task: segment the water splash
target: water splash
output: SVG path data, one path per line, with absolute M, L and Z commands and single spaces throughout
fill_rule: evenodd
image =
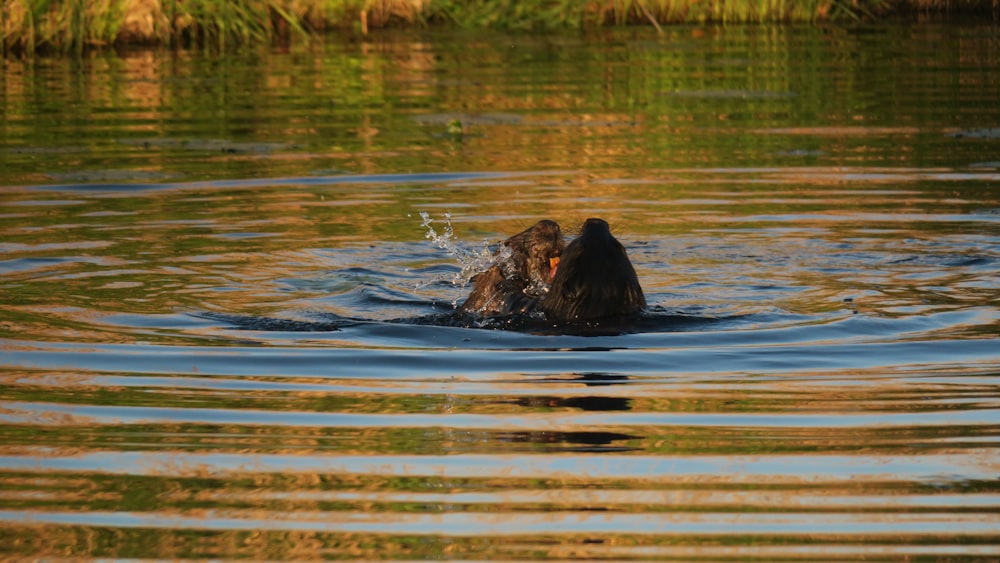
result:
M 444 213 L 444 222 L 443 233 L 439 234 L 432 224 L 436 222 L 427 211 L 419 211 L 422 221 L 421 226 L 428 230 L 424 237 L 430 240 L 439 248 L 445 251 L 447 255 L 455 257 L 461 270 L 453 276 L 451 282 L 455 285 L 464 285 L 476 274 L 486 270 L 496 263 L 507 263 L 511 250 L 501 243 L 494 251 L 488 240 L 484 239 L 480 247 L 468 248 L 460 244 L 455 236 L 451 221 L 451 212 Z
M 444 231 L 440 235 L 432 225 L 435 221 L 427 211 L 419 211 L 422 221 L 421 226 L 428 230 L 424 236 L 449 255 L 455 257 L 461 269 L 448 281 L 457 286 L 464 286 L 477 274 L 485 271 L 494 266 L 499 266 L 507 279 L 523 276 L 513 258 L 514 251 L 501 241 L 492 248 L 488 240 L 484 239 L 480 248 L 468 248 L 461 245 L 454 235 L 450 212 L 444 213 Z M 525 294 L 534 297 L 540 297 L 550 290 L 549 280 L 532 279 L 528 281 L 528 286 L 523 290 Z M 440 279 L 418 285 L 418 289 L 442 279 Z M 457 301 L 451 303 L 457 307 Z

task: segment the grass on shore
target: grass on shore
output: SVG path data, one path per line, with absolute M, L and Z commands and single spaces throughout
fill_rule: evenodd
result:
M 229 45 L 286 40 L 292 37 L 306 38 L 333 28 L 366 35 L 370 29 L 396 25 L 450 24 L 468 28 L 524 29 L 538 30 L 636 24 L 658 26 L 670 23 L 723 22 L 727 23 L 839 21 L 872 18 L 899 10 L 941 11 L 970 10 L 997 16 L 1000 0 L 556 0 L 0 0 L 0 46 L 5 52 L 32 53 L 39 51 L 67 52 L 114 44 L 204 45 L 225 50 Z

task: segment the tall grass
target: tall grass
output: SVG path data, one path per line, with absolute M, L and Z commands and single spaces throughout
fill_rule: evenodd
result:
M 927 11 L 976 11 L 989 14 L 996 20 L 1000 7 L 1000 0 L 0 0 L 0 48 L 7 52 L 72 51 L 114 43 L 195 44 L 223 49 L 239 44 L 306 38 L 334 27 L 364 34 L 373 28 L 395 25 L 448 24 L 471 28 L 485 28 L 542 30 L 609 25 L 654 25 L 689 22 L 739 22 L 849 20 L 875 17 L 900 9 Z
M 64 51 L 71 50 L 81 51 L 85 46 L 109 43 L 120 25 L 123 4 L 122 0 L 4 0 L 0 28 L 3 48 L 30 52 L 49 49 Z
M 224 49 L 229 45 L 268 41 L 293 34 L 308 36 L 304 23 L 315 18 L 316 9 L 331 3 L 342 4 L 340 0 L 2 0 L 1 45 L 5 51 L 32 53 L 39 51 L 69 51 L 116 43 L 164 44 L 181 42 L 208 45 Z
M 641 23 L 646 20 L 664 24 L 706 22 L 739 23 L 774 22 L 810 22 L 832 20 L 856 20 L 864 17 L 871 18 L 890 11 L 905 2 L 889 0 L 722 0 L 706 1 L 684 0 L 609 0 L 604 7 L 604 21 L 618 24 Z M 919 2 L 924 0 L 905 0 Z
M 305 36 L 306 32 L 301 23 L 301 16 L 291 13 L 287 2 L 276 0 L 167 0 L 171 15 L 173 38 L 180 41 L 216 46 L 223 50 L 230 44 L 255 43 L 270 41 L 279 36 L 285 36 L 292 32 Z

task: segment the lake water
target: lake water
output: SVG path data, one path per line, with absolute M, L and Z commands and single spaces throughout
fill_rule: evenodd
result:
M 0 136 L 0 552 L 2 558 L 279 559 L 653 559 L 996 560 L 1000 555 L 1000 38 L 996 26 L 952 23 L 838 28 L 761 27 L 636 29 L 536 37 L 446 32 L 402 33 L 227 56 L 156 51 L 3 61 Z M 626 334 L 586 336 L 543 330 L 452 326 L 439 322 L 470 290 L 461 273 L 478 252 L 542 218 L 557 219 L 570 234 L 592 215 L 605 218 L 630 253 L 650 305 L 646 318 Z

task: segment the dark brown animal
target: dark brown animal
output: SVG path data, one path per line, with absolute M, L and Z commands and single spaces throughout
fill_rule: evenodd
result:
M 528 312 L 532 309 L 551 281 L 553 271 L 565 246 L 559 225 L 552 220 L 542 220 L 531 227 L 505 240 L 503 244 L 508 250 L 508 256 L 473 278 L 475 285 L 469 297 L 459 308 L 461 312 L 488 317 L 504 316 Z
M 580 235 L 565 247 L 549 291 L 538 301 L 537 308 L 545 314 L 547 320 L 559 323 L 576 323 L 605 319 L 635 317 L 646 307 L 646 301 L 635 271 L 623 246 L 611 233 L 607 222 L 597 218 L 590 218 L 585 221 Z

